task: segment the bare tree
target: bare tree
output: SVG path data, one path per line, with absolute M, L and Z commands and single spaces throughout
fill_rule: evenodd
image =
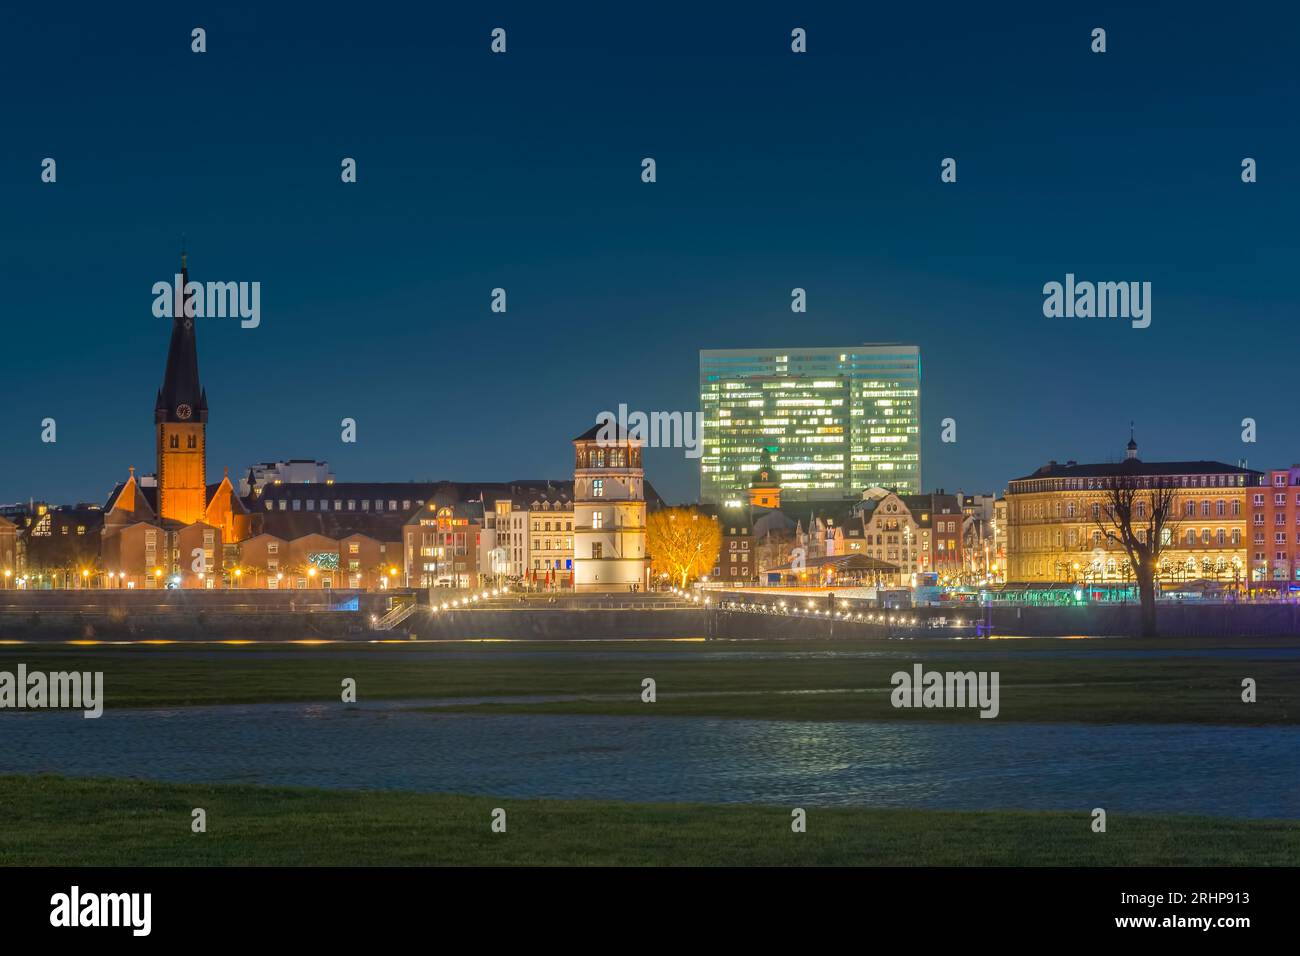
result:
M 1135 476 L 1116 476 L 1107 487 L 1104 503 L 1094 508 L 1094 520 L 1099 530 L 1110 540 L 1117 540 L 1127 553 L 1139 589 L 1141 633 L 1144 637 L 1156 636 L 1156 600 L 1155 587 L 1161 554 L 1176 541 L 1178 525 L 1175 512 L 1176 499 L 1175 488 L 1170 486 L 1141 487 L 1141 479 Z

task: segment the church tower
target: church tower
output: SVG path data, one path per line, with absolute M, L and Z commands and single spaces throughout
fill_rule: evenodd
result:
M 749 492 L 750 507 L 780 509 L 781 488 L 779 478 L 772 465 L 771 454 L 774 448 L 762 447 L 760 466 L 751 479 Z
M 200 384 L 194 318 L 186 314 L 185 291 L 188 281 L 186 258 L 183 254 L 180 288 L 176 289 L 169 348 L 162 387 L 159 391 L 155 409 L 157 456 L 158 515 L 165 521 L 175 521 L 186 525 L 203 520 L 206 507 L 206 462 L 205 431 L 208 412 L 205 392 Z

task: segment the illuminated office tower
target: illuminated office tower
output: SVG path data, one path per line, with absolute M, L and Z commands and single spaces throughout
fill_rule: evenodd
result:
M 767 449 L 780 482 L 782 501 L 858 498 L 867 487 L 880 486 L 914 494 L 920 492 L 920 348 L 910 345 L 862 345 L 818 348 L 701 350 L 700 381 L 705 446 L 701 461 L 701 502 L 716 504 L 745 501 L 752 476 Z

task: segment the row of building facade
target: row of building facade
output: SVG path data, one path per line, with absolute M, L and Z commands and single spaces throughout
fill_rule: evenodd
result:
M 573 479 L 483 483 L 339 483 L 325 462 L 297 459 L 256 464 L 235 484 L 228 473 L 215 485 L 206 483 L 208 400 L 200 379 L 195 323 L 179 297 L 189 281 L 184 257 L 162 383 L 153 409 L 156 464 L 154 474 L 137 476 L 134 467 L 103 504 L 52 507 L 34 502 L 0 508 L 0 569 L 5 587 L 188 588 L 303 588 L 380 589 L 394 586 L 472 588 L 488 579 L 597 590 L 637 589 L 647 586 L 646 509 L 662 503 L 644 479 L 641 443 L 625 432 L 611 437 L 596 427 L 575 438 Z
M 987 581 L 996 570 L 998 558 L 994 496 L 936 493 L 914 494 L 877 486 L 866 488 L 858 497 L 832 501 L 785 500 L 781 474 L 773 465 L 771 448 L 762 450 L 759 468 L 753 473 L 745 501 L 702 506 L 722 524 L 722 547 L 713 576 L 726 583 L 827 583 L 827 576 L 808 570 L 808 561 L 857 554 L 877 562 L 879 583 L 903 587 L 925 582 Z
M 1126 553 L 1101 517 L 1109 488 L 1117 482 L 1173 491 L 1175 507 L 1161 543 L 1162 582 L 1300 583 L 1300 467 L 1264 472 L 1213 461 L 1143 462 L 1132 439 L 1122 461 L 1098 464 L 1052 463 L 1009 483 L 1004 496 L 920 492 L 920 355 L 915 346 L 879 345 L 814 349 L 711 351 L 701 352 L 701 506 L 720 524 L 722 543 L 712 577 L 730 583 L 830 583 L 827 559 L 858 555 L 882 584 L 953 583 L 1126 584 L 1134 578 Z M 488 581 L 587 590 L 636 588 L 650 585 L 646 513 L 664 504 L 644 478 L 641 440 L 622 431 L 611 439 L 598 424 L 574 440 L 573 479 L 477 483 L 338 483 L 325 461 L 293 459 L 255 464 L 236 482 L 206 483 L 207 396 L 199 377 L 195 324 L 176 303 L 162 386 L 154 406 L 155 473 L 137 477 L 133 467 L 104 503 L 53 507 L 33 502 L 0 508 L 0 585 L 7 587 L 212 588 L 298 588 L 477 587 Z

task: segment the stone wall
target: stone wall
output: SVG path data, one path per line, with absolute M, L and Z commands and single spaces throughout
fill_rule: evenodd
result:
M 399 627 L 423 639 L 581 640 L 630 639 L 702 638 L 709 635 L 711 614 L 701 608 L 626 609 L 522 608 L 518 610 L 484 610 L 440 611 L 436 614 L 418 611 Z

